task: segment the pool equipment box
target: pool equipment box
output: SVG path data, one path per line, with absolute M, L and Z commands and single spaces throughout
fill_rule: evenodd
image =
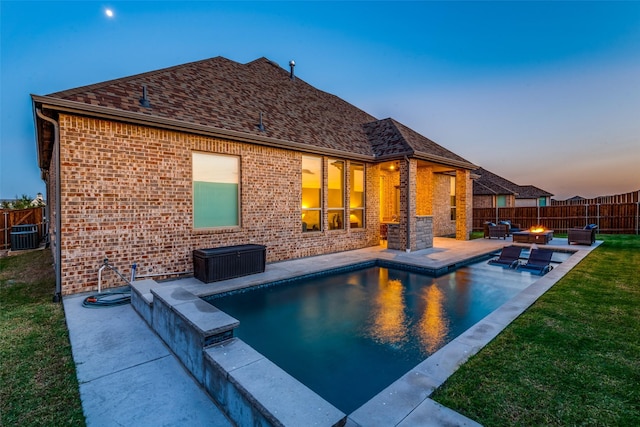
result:
M 197 279 L 203 282 L 207 283 L 224 280 L 247 275 L 264 272 L 266 261 L 266 246 L 251 244 L 242 245 L 193 250 L 194 275 Z

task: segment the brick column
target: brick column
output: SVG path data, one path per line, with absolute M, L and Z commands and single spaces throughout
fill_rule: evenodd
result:
M 472 185 L 469 170 L 456 170 L 456 240 L 468 240 L 472 229 Z
M 405 160 L 400 161 L 400 213 L 399 217 L 400 227 L 400 236 L 401 247 L 407 250 L 416 250 L 416 214 L 417 160 L 413 159 L 409 159 L 409 163 Z M 407 235 L 409 236 L 409 241 L 407 241 Z M 410 232 L 407 233 L 407 227 Z M 407 205 L 409 208 L 407 213 Z
M 433 214 L 433 195 L 434 191 L 433 174 L 433 167 L 430 166 L 426 167 L 419 167 L 417 170 L 417 184 L 416 205 L 417 215 L 428 216 Z

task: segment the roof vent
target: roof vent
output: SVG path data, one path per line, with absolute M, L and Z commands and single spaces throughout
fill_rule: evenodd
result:
M 294 69 L 295 65 L 295 61 L 293 60 L 292 59 L 289 63 L 290 69 L 290 78 L 291 80 L 295 80 Z
M 259 119 L 259 123 L 257 126 L 259 131 L 264 132 L 266 131 L 266 129 L 263 123 L 263 114 L 264 113 L 260 112 Z
M 147 93 L 147 87 L 148 86 L 144 85 L 142 87 L 142 97 L 139 99 L 140 105 L 146 108 L 150 108 L 150 104 Z

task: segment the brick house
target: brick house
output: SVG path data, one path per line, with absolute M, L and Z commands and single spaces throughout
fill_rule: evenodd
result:
M 137 262 L 139 275 L 191 271 L 193 249 L 251 243 L 267 245 L 267 262 L 317 255 L 379 245 L 382 227 L 387 234 L 389 248 L 410 251 L 432 246 L 432 236 L 454 235 L 458 239 L 467 239 L 471 230 L 472 196 L 471 172 L 477 166 L 392 119 L 380 120 L 337 97 L 312 87 L 294 74 L 293 64 L 288 71 L 264 57 L 245 64 L 218 57 L 42 96 L 32 95 L 39 165 L 46 185 L 52 249 L 56 263 L 58 295 L 96 289 L 98 270 L 105 257 L 123 273 Z
M 483 168 L 479 168 L 473 172 L 478 177 L 473 182 L 473 208 L 522 207 L 527 206 L 531 207 L 542 206 L 548 206 L 551 204 L 550 200 L 553 194 L 531 185 L 521 186 L 510 181 Z

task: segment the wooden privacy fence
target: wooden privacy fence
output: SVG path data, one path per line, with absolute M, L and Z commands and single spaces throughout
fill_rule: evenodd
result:
M 559 233 L 566 233 L 568 228 L 583 227 L 588 224 L 598 224 L 598 233 L 613 234 L 640 234 L 640 202 L 633 203 L 597 204 L 573 204 L 536 207 L 511 207 L 489 208 L 473 208 L 473 231 L 481 231 L 485 222 L 494 222 L 508 220 L 515 224 L 519 224 L 521 228 L 529 228 L 535 225 L 542 225 Z
M 0 249 L 10 249 L 11 241 L 11 231 L 12 227 L 17 225 L 34 224 L 38 225 L 38 241 L 40 241 L 46 231 L 45 228 L 45 222 L 44 207 L 38 207 L 34 208 L 17 210 L 10 210 L 4 209 L 0 210 L 0 220 L 2 223 L 2 228 L 0 231 Z

